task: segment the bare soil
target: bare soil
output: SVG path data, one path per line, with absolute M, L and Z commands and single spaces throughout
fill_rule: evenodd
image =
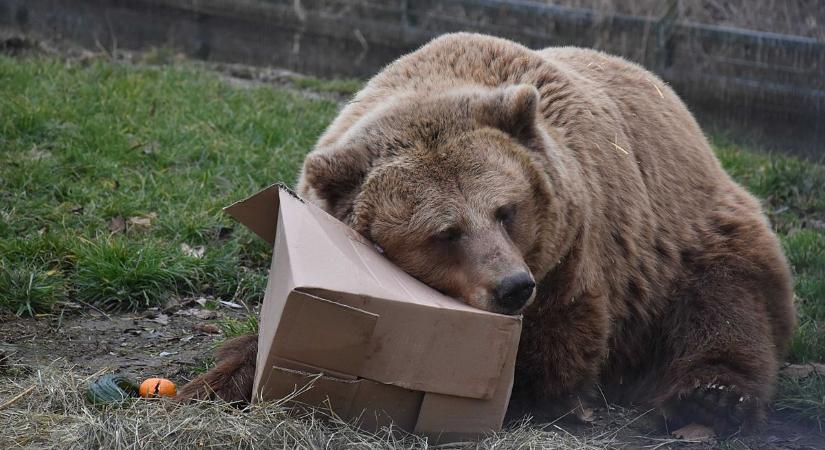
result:
M 208 367 L 213 348 L 224 339 L 217 322 L 223 319 L 246 317 L 245 311 L 226 307 L 213 310 L 203 308 L 194 301 L 162 310 L 156 308 L 136 313 L 103 313 L 93 310 L 74 312 L 40 318 L 20 318 L 10 315 L 0 316 L 0 352 L 11 362 L 35 367 L 52 364 L 61 359 L 70 366 L 76 366 L 80 372 L 91 374 L 104 368 L 124 374 L 136 380 L 152 377 L 165 377 L 182 384 Z

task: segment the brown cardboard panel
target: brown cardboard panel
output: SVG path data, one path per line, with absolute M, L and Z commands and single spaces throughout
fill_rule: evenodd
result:
M 260 391 L 263 376 L 265 372 L 264 368 L 273 367 L 275 356 L 271 350 L 285 302 L 294 285 L 292 269 L 286 243 L 286 235 L 282 233 L 277 233 L 274 246 L 272 263 L 270 269 L 263 301 L 259 316 L 258 339 L 258 351 L 256 361 L 256 372 L 253 387 L 253 398 L 257 397 Z M 282 218 L 276 215 L 276 220 L 280 223 Z
M 358 388 L 353 399 L 349 412 L 352 418 L 357 417 L 359 426 L 371 430 L 376 430 L 383 426 L 393 425 L 408 431 L 413 430 L 418 419 L 420 407 L 424 394 L 423 392 L 409 390 L 386 384 L 379 383 L 364 379 L 360 379 Z
M 295 370 L 315 374 L 322 373 L 326 376 L 337 379 L 344 380 L 358 380 L 357 376 L 342 373 L 319 367 L 314 366 L 283 358 L 275 358 L 275 367 L 286 369 Z
M 263 400 L 289 399 L 288 403 L 297 403 L 331 410 L 336 416 L 348 421 L 356 421 L 362 428 L 373 430 L 392 424 L 407 430 L 413 430 L 417 421 L 423 393 L 408 390 L 363 379 L 340 379 L 317 373 L 310 367 L 300 370 L 277 367 L 272 371 L 262 394 Z M 290 362 L 291 367 L 300 367 L 300 363 Z
M 326 373 L 357 374 L 366 358 L 369 345 L 378 316 L 364 311 L 297 291 L 289 291 L 292 282 L 289 276 L 290 272 L 284 265 L 271 272 L 259 320 L 259 343 L 253 392 L 256 399 L 261 392 L 262 380 L 269 376 L 272 367 L 282 366 L 285 359 L 302 362 L 306 366 L 322 367 Z M 280 248 L 283 237 L 279 234 L 275 247 L 277 252 Z M 287 252 L 279 252 L 283 257 Z
M 514 346 L 500 375 L 494 397 L 488 400 L 449 396 L 436 393 L 426 393 L 424 397 L 416 426 L 415 432 L 432 438 L 436 442 L 445 442 L 478 437 L 486 433 L 500 430 L 502 425 L 511 394 L 517 353 Z
M 278 216 L 279 200 L 279 195 L 282 190 L 280 184 L 274 184 L 245 199 L 224 208 L 225 213 L 226 212 L 271 244 L 275 242 L 276 226 L 276 221 Z
M 486 316 L 479 317 L 460 310 L 429 308 L 413 303 L 394 302 L 363 296 L 355 296 L 323 290 L 308 290 L 316 295 L 374 313 L 379 315 L 368 356 L 358 376 L 415 390 L 476 398 L 492 398 L 507 360 L 516 350 L 520 333 L 520 318 L 503 317 L 507 320 L 497 321 L 483 320 Z
M 368 352 L 374 329 L 378 320 L 378 315 L 298 291 L 293 291 L 288 295 L 274 340 L 272 351 L 279 357 L 305 363 L 348 374 L 356 374 L 360 373 Z

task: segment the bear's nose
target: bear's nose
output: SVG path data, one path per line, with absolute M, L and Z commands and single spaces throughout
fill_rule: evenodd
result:
M 533 294 L 535 283 L 531 276 L 525 272 L 509 276 L 503 279 L 495 289 L 494 294 L 496 302 L 508 312 L 515 311 L 523 307 Z

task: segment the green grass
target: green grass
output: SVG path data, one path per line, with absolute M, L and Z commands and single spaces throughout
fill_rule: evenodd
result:
M 241 320 L 233 319 L 228 319 L 220 321 L 218 325 L 226 338 L 230 338 L 242 335 L 251 334 L 258 334 L 258 316 L 254 314 L 250 314 L 245 318 Z
M 797 419 L 815 423 L 821 432 L 825 423 L 825 376 L 817 374 L 812 375 L 798 380 L 787 377 L 780 377 L 779 390 L 774 406 L 776 410 L 785 412 Z
M 222 213 L 220 208 L 278 180 L 292 185 L 304 156 L 337 110 L 338 104 L 269 88 L 239 89 L 230 87 L 211 74 L 186 67 L 131 67 L 102 62 L 87 65 L 48 59 L 0 59 L 0 308 L 20 314 L 48 313 L 56 301 L 77 300 L 116 309 L 130 309 L 159 304 L 172 295 L 205 295 L 253 301 L 262 294 L 269 251 L 261 241 Z M 187 256 L 180 245 L 206 247 L 202 258 Z M 131 217 L 149 217 L 147 226 L 129 223 Z M 127 222 L 122 232 L 113 224 Z

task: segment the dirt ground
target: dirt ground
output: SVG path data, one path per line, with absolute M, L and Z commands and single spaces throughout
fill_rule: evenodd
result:
M 51 364 L 66 364 L 83 374 L 92 374 L 103 368 L 124 374 L 137 380 L 157 376 L 169 378 L 181 385 L 209 365 L 214 347 L 225 338 L 218 325 L 222 320 L 243 318 L 248 313 L 242 308 L 220 307 L 208 310 L 192 299 L 174 302 L 162 309 L 152 309 L 139 313 L 102 313 L 92 309 L 68 310 L 63 313 L 39 318 L 21 318 L 11 315 L 0 316 L 0 354 L 4 354 L 7 363 L 20 364 L 36 368 Z M 724 443 L 677 441 L 658 426 L 658 420 L 654 412 L 603 405 L 595 408 L 591 424 L 577 424 L 562 420 L 548 425 L 576 436 L 601 440 L 608 436 L 617 448 L 668 448 L 691 449 L 723 448 L 742 449 L 825 449 L 825 434 L 811 426 L 795 423 L 774 412 L 766 424 L 753 434 L 734 437 Z M 542 411 L 529 411 L 535 424 L 552 422 L 552 418 L 544 416 Z
M 138 313 L 105 313 L 89 310 L 39 318 L 20 318 L 10 315 L 0 316 L 0 350 L 10 361 L 35 367 L 56 363 L 65 363 L 89 374 L 107 368 L 137 379 L 159 376 L 172 379 L 181 384 L 206 367 L 214 346 L 224 339 L 217 323 L 221 320 L 245 317 L 244 310 L 225 307 L 214 310 L 203 308 L 193 300 L 162 309 L 155 308 Z

